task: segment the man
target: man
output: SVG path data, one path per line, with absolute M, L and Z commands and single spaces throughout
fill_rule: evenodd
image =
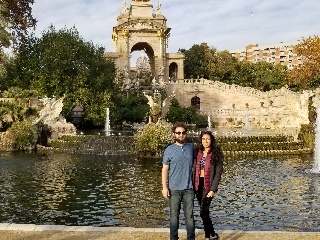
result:
M 187 233 L 187 240 L 195 240 L 195 226 L 193 213 L 194 205 L 194 194 L 192 178 L 193 174 L 193 147 L 191 143 L 186 143 L 187 135 L 187 126 L 183 123 L 178 122 L 173 125 L 172 130 L 174 136 L 175 142 L 167 147 L 164 152 L 163 158 L 162 179 L 162 193 L 165 198 L 169 198 L 170 212 L 170 240 L 178 240 L 179 217 L 182 202 L 183 208 Z

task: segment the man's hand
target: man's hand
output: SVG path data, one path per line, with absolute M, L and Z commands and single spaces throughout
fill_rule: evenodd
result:
M 163 188 L 165 189 L 162 189 L 162 195 L 165 197 L 163 198 L 168 198 L 170 195 L 170 193 L 168 189 L 167 188 Z
M 167 198 L 171 195 L 170 194 L 168 187 L 168 179 L 169 165 L 167 164 L 163 164 L 162 171 L 162 195 L 166 198 Z

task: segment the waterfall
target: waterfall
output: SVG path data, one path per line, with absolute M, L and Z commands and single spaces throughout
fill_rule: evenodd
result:
M 316 173 L 320 173 L 320 106 L 317 106 L 316 112 L 317 112 L 316 124 L 315 131 L 315 147 L 314 151 L 315 153 L 313 167 L 311 170 L 311 172 Z
M 211 119 L 209 114 L 208 117 L 208 130 L 211 130 Z
M 106 136 L 110 136 L 110 132 L 111 130 L 110 125 L 109 112 L 109 108 L 107 108 L 106 113 L 105 129 L 105 132 Z

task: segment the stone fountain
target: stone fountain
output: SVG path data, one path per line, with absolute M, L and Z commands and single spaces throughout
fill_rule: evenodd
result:
M 65 118 L 61 115 L 61 113 L 63 106 L 63 101 L 65 97 L 64 95 L 63 97 L 57 100 L 54 96 L 51 100 L 51 98 L 47 98 L 40 99 L 40 103 L 41 101 L 43 103 L 43 107 L 40 111 L 39 117 L 35 119 L 33 123 L 37 124 L 41 122 L 44 124 L 42 125 L 47 125 L 48 129 L 49 130 L 51 134 L 50 138 L 53 139 L 57 139 L 62 135 L 75 135 L 76 133 L 76 128 L 72 123 L 68 123 Z

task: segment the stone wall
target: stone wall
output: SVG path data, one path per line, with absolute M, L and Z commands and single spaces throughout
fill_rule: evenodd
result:
M 231 85 L 220 82 L 203 79 L 186 79 L 175 82 L 169 82 L 167 92 L 175 92 L 180 103 L 183 107 L 191 106 L 191 98 L 197 95 L 200 99 L 200 112 L 206 115 L 210 116 L 212 122 L 216 123 L 217 127 L 259 129 L 271 129 L 300 128 L 301 124 L 309 124 L 308 113 L 308 106 L 309 98 L 315 94 L 310 91 L 305 91 L 301 93 L 294 92 L 285 88 L 264 92 L 248 87 L 243 87 L 236 85 Z

